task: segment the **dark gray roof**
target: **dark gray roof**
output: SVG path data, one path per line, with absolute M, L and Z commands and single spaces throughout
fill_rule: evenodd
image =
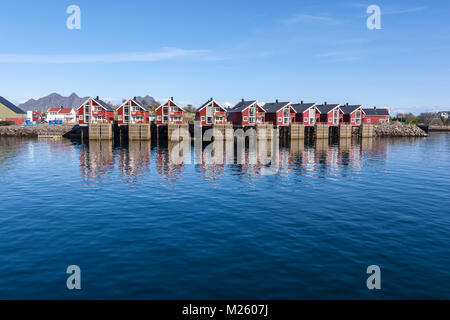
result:
M 291 103 L 287 102 L 276 102 L 274 103 L 267 103 L 263 106 L 264 110 L 268 113 L 272 113 L 276 112 L 285 106 Z
M 302 113 L 304 112 L 311 107 L 315 105 L 315 103 L 301 103 L 299 104 L 293 104 L 291 105 L 293 109 L 294 109 L 296 113 Z
M 100 104 L 103 107 L 107 110 L 109 111 L 113 111 L 115 110 L 111 107 L 105 102 L 100 99 L 97 99 L 93 98 L 93 100 Z
M 250 101 L 241 101 L 237 104 L 231 109 L 227 112 L 241 112 L 251 105 L 255 103 L 256 101 L 257 100 L 254 100 Z
M 19 108 L 9 101 L 1 96 L 0 97 L 0 103 L 2 104 L 13 111 L 14 112 L 18 114 L 26 114 L 26 112 Z
M 197 111 L 199 111 L 205 107 L 207 105 L 212 102 L 216 103 L 218 106 L 224 110 L 226 110 L 225 108 L 221 106 L 218 102 L 211 98 L 198 108 Z
M 320 113 L 323 114 L 327 114 L 333 109 L 341 105 L 337 104 L 327 104 L 325 105 L 317 105 L 317 107 Z
M 358 108 L 363 106 L 361 105 L 344 105 L 340 107 L 344 114 L 346 115 L 350 114 Z
M 148 108 L 144 106 L 136 100 L 134 99 L 130 99 L 132 100 L 140 107 L 146 111 L 150 111 L 149 110 Z
M 363 109 L 364 113 L 369 116 L 389 116 L 389 110 L 384 108 L 366 108 L 368 109 Z

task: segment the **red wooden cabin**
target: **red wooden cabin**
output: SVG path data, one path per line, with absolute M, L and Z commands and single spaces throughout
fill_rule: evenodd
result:
M 117 110 L 118 126 L 125 126 L 129 124 L 134 124 L 141 123 L 145 124 L 149 123 L 149 110 L 136 101 L 136 97 L 133 99 L 129 99 L 124 102 Z
M 157 125 L 179 124 L 183 124 L 185 116 L 185 111 L 174 102 L 173 97 L 156 109 L 156 121 Z
M 226 124 L 226 109 L 223 107 L 212 98 L 206 102 L 199 108 L 197 109 L 195 119 L 196 121 L 200 121 L 201 125 L 208 126 L 215 124 Z
M 296 113 L 295 116 L 295 122 L 298 123 L 303 124 L 307 126 L 314 126 L 319 120 L 320 114 L 317 108 L 315 103 L 303 103 L 303 101 L 302 100 L 300 104 L 292 104 L 292 107 Z
M 362 105 L 349 105 L 348 103 L 340 107 L 343 112 L 343 118 L 342 122 L 354 126 L 360 126 L 362 123 L 364 118 L 364 114 L 363 110 Z
M 268 103 L 263 106 L 266 112 L 265 117 L 265 122 L 271 122 L 277 126 L 288 126 L 295 121 L 296 112 L 292 107 L 290 102 L 280 102 L 277 100 L 273 103 Z
M 241 101 L 228 111 L 228 119 L 233 125 L 244 126 L 253 126 L 256 124 L 265 122 L 265 109 L 260 106 L 258 102 L 254 100 L 250 101 L 245 101 L 243 98 Z
M 78 124 L 81 126 L 87 126 L 92 123 L 113 123 L 114 119 L 114 110 L 97 96 L 96 100 L 95 98 L 90 98 L 81 105 L 77 110 L 76 115 L 77 113 Z
M 381 108 L 377 108 L 375 107 L 371 109 L 369 108 L 365 108 L 363 109 L 364 117 L 364 123 L 368 124 L 383 123 L 388 123 L 390 120 L 390 114 L 389 109 Z
M 331 126 L 338 126 L 343 120 L 344 113 L 341 108 L 339 104 L 327 104 L 326 102 L 322 105 L 318 105 L 317 108 L 320 114 L 319 122 L 321 123 L 325 123 Z

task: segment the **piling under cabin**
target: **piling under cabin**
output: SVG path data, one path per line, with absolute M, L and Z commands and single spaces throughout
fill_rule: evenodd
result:
M 179 106 L 173 101 L 173 97 L 169 98 L 164 104 L 160 105 L 156 110 L 156 123 L 157 125 L 180 124 L 184 124 L 185 116 L 185 110 Z
M 340 107 L 343 112 L 343 118 L 342 122 L 346 124 L 350 124 L 352 126 L 359 126 L 363 123 L 364 115 L 362 105 L 349 105 L 348 103 Z
M 390 119 L 390 114 L 389 109 L 383 108 L 379 108 L 373 107 L 375 108 L 364 108 L 363 110 L 364 116 L 364 120 L 363 120 L 365 124 L 385 123 L 389 123 Z
M 243 99 L 232 108 L 228 112 L 228 121 L 237 126 L 255 126 L 256 124 L 260 124 L 265 123 L 265 108 L 261 107 L 259 103 L 256 100 L 246 101 Z
M 265 122 L 271 122 L 277 126 L 288 126 L 295 121 L 296 112 L 292 107 L 291 102 L 280 102 L 277 100 L 273 103 L 266 103 L 263 107 L 266 112 L 265 117 Z
M 292 108 L 293 108 L 296 114 L 295 115 L 295 123 L 302 124 L 306 126 L 314 126 L 319 120 L 320 113 L 319 112 L 317 108 L 316 103 L 304 103 L 302 100 L 301 103 L 297 104 L 292 104 Z
M 101 100 L 97 97 L 98 98 L 90 98 L 83 103 L 77 110 L 77 114 L 78 124 L 81 126 L 88 126 L 89 124 L 104 123 L 113 123 L 114 119 L 114 111 L 108 104 Z
M 211 126 L 214 124 L 226 124 L 226 109 L 217 102 L 212 98 L 211 98 L 197 109 L 195 119 L 197 121 L 199 121 L 202 126 Z
M 340 108 L 340 104 L 327 104 L 326 102 L 322 105 L 318 105 L 317 108 L 319 111 L 320 115 L 319 122 L 322 123 L 328 124 L 330 126 L 338 126 L 341 122 L 342 124 L 344 114 L 343 110 Z
M 133 99 L 129 99 L 124 102 L 117 110 L 117 117 L 119 126 L 126 126 L 130 124 L 149 124 L 149 110 L 138 102 L 137 101 L 135 96 Z

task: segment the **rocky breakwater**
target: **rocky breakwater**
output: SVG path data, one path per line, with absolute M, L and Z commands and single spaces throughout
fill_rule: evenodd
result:
M 66 136 L 74 132 L 78 126 L 72 124 L 54 125 L 49 125 L 43 124 L 41 125 L 36 125 L 22 126 L 16 125 L 4 126 L 0 126 L 0 136 L 13 137 L 37 137 L 41 135 L 56 135 Z
M 374 125 L 374 136 L 397 137 L 425 137 L 429 135 L 421 129 L 415 125 L 411 125 L 403 124 L 396 122 L 392 123 L 386 124 L 380 124 Z

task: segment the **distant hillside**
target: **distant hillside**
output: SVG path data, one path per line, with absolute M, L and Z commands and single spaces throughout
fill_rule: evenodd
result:
M 158 105 L 159 107 L 159 102 L 157 101 L 152 97 L 148 95 L 144 96 L 146 97 L 137 96 L 136 98 L 137 102 L 142 103 L 145 99 L 147 106 L 154 106 Z
M 87 97 L 80 97 L 74 93 L 67 97 L 62 96 L 56 93 L 53 93 L 49 95 L 36 100 L 35 99 L 31 99 L 26 102 L 22 104 L 18 105 L 18 107 L 25 111 L 29 111 L 33 110 L 44 111 L 48 110 L 49 107 L 56 107 L 60 106 L 67 107 L 77 108 L 84 102 L 89 98 Z M 148 106 L 156 105 L 160 105 L 152 96 L 147 95 L 143 97 L 139 96 L 135 97 L 140 104 L 144 99 Z M 109 101 L 104 101 L 110 105 Z
M 62 96 L 56 93 L 53 93 L 49 95 L 41 98 L 37 100 L 31 99 L 24 103 L 18 106 L 20 108 L 25 111 L 38 110 L 42 111 L 46 111 L 50 107 L 57 107 L 59 106 L 76 108 L 80 106 L 82 103 L 88 99 L 88 97 L 80 97 L 74 93 L 67 97 Z

